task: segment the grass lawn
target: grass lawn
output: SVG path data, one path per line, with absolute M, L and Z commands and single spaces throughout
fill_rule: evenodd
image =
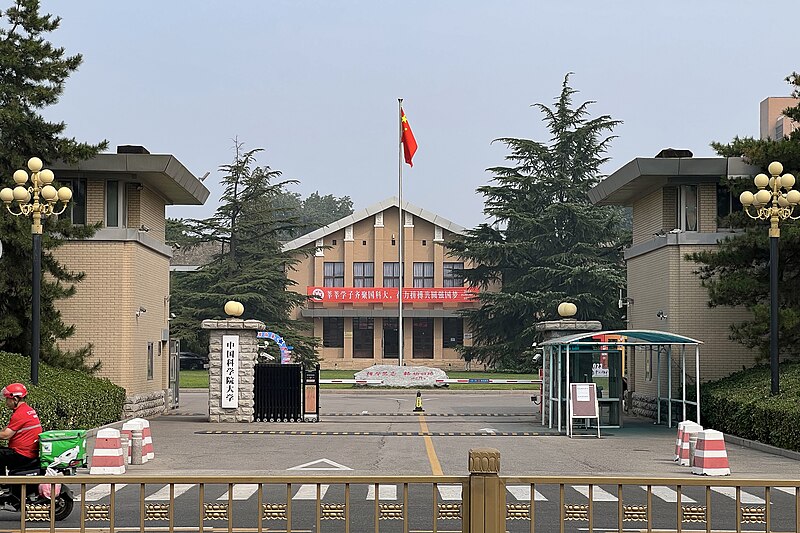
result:
M 538 375 L 530 374 L 513 374 L 486 372 L 473 372 L 455 371 L 447 373 L 448 378 L 455 379 L 481 378 L 496 379 L 538 379 Z M 448 390 L 538 390 L 539 386 L 532 384 L 450 384 Z M 182 370 L 180 374 L 180 388 L 208 388 L 209 379 L 207 370 Z M 346 370 L 321 370 L 320 375 L 321 379 L 353 379 L 355 372 Z M 358 389 L 363 388 L 347 384 L 322 384 L 321 389 Z

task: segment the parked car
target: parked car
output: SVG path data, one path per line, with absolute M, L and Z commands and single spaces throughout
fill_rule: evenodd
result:
M 179 366 L 181 370 L 200 370 L 208 368 L 208 357 L 191 352 L 179 352 Z

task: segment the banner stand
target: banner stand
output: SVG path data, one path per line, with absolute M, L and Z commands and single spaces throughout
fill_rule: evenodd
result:
M 573 424 L 573 419 L 596 419 L 597 424 L 597 438 L 601 438 L 600 429 L 599 402 L 598 404 L 596 383 L 570 383 L 570 395 L 568 403 L 568 435 L 570 438 L 574 437 Z M 579 436 L 592 436 L 590 435 L 576 435 Z

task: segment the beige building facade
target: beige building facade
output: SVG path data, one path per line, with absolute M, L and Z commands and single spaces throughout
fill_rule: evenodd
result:
M 620 205 L 632 208 L 633 222 L 633 244 L 624 252 L 627 269 L 627 297 L 620 302 L 627 305 L 628 329 L 664 330 L 704 342 L 700 349 L 700 382 L 718 379 L 755 363 L 755 353 L 729 339 L 730 324 L 749 319 L 749 312 L 742 308 L 708 307 L 708 294 L 696 272 L 699 265 L 686 258 L 687 254 L 716 248 L 719 241 L 732 234 L 732 230 L 726 227 L 723 218 L 733 210 L 742 210 L 742 205 L 721 184 L 724 179 L 751 178 L 760 170 L 747 164 L 739 158 L 664 157 L 635 159 L 612 174 L 590 191 L 590 199 L 596 205 Z M 633 400 L 633 410 L 642 414 L 652 414 L 659 385 L 656 380 L 659 355 L 651 350 L 627 357 L 628 388 Z M 670 354 L 660 353 L 662 397 L 666 397 L 669 386 L 678 395 L 681 385 L 677 372 L 681 347 L 673 347 Z M 693 363 L 689 367 L 689 385 L 695 384 L 696 374 Z M 686 356 L 689 361 L 694 361 L 693 347 Z M 672 382 L 668 377 L 668 364 L 672 366 Z
M 403 238 L 404 273 L 403 296 L 403 364 L 455 369 L 464 369 L 464 363 L 456 349 L 459 345 L 471 345 L 471 334 L 457 311 L 478 305 L 472 301 L 474 292 L 465 285 L 460 270 L 471 267 L 448 253 L 447 242 L 464 231 L 463 227 L 404 201 L 402 231 L 397 198 L 391 198 L 285 244 L 284 251 L 296 250 L 301 261 L 287 276 L 297 284 L 292 289 L 309 298 L 308 305 L 296 311 L 294 318 L 305 320 L 311 333 L 321 341 L 320 355 L 322 368 L 357 370 L 380 364 L 396 365 L 399 361 L 398 289 L 400 285 L 399 240 Z
M 787 136 L 792 132 L 800 128 L 800 124 L 784 117 L 783 111 L 790 107 L 796 106 L 800 103 L 800 99 L 791 97 L 769 97 L 760 102 L 760 138 L 776 140 Z
M 66 269 L 85 273 L 84 279 L 77 284 L 75 296 L 58 302 L 65 323 L 75 325 L 75 334 L 59 344 L 65 349 L 75 349 L 92 344 L 93 361 L 100 361 L 103 365 L 97 374 L 126 389 L 129 410 L 138 411 L 147 408 L 163 409 L 170 401 L 170 381 L 175 382 L 177 367 L 171 369 L 169 342 L 169 264 L 173 248 L 165 240 L 165 210 L 167 205 L 202 205 L 210 193 L 174 156 L 149 154 L 143 147 L 120 147 L 117 154 L 100 154 L 90 160 L 74 165 L 55 163 L 50 166 L 60 184 L 69 186 L 73 192 L 73 199 L 63 216 L 69 216 L 74 224 L 103 224 L 92 238 L 67 242 L 53 253 Z

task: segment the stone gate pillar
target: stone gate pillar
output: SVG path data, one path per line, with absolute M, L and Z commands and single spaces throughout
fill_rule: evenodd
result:
M 257 361 L 258 347 L 257 332 L 266 330 L 265 324 L 257 320 L 244 320 L 232 317 L 227 319 L 213 320 L 204 320 L 201 328 L 209 330 L 209 422 L 252 422 L 254 410 L 254 368 Z

